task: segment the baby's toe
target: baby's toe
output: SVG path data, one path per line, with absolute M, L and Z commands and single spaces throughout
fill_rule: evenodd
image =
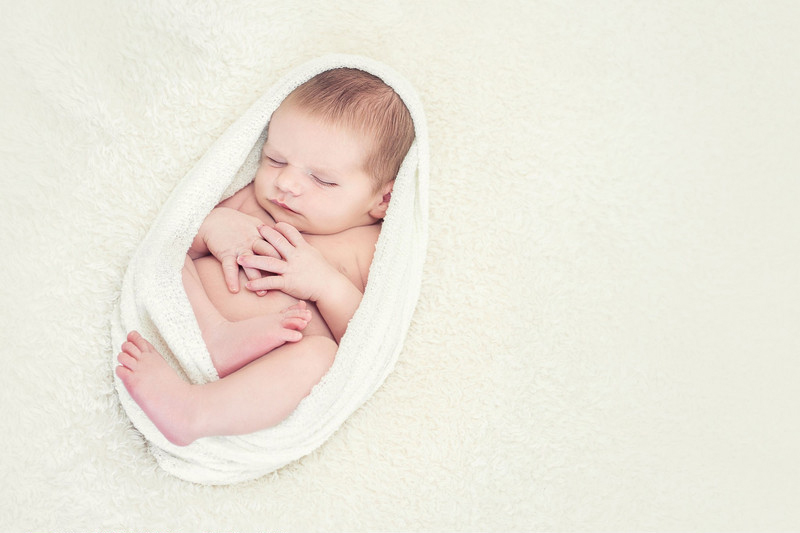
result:
M 123 343 L 121 348 L 123 353 L 127 354 L 133 358 L 137 358 L 141 356 L 141 352 L 137 346 L 131 341 L 127 341 Z
M 282 321 L 282 326 L 287 329 L 299 331 L 303 329 L 308 325 L 308 321 L 301 318 L 295 317 L 287 318 Z
M 137 362 L 135 358 L 128 353 L 124 352 L 120 352 L 117 357 L 118 362 L 124 367 L 130 370 L 133 370 Z
M 134 344 L 141 352 L 151 351 L 155 351 L 152 345 L 143 337 L 136 331 L 131 331 L 128 336 L 128 340 Z

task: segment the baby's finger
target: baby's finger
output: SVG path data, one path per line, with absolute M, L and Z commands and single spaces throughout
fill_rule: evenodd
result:
M 284 258 L 293 251 L 294 245 L 280 232 L 275 229 L 268 226 L 264 226 L 259 229 L 261 234 L 268 243 L 273 246 L 276 251 Z
M 266 276 L 256 280 L 248 281 L 246 285 L 247 289 L 254 292 L 276 290 L 283 290 L 285 286 L 284 278 L 281 276 Z
M 296 247 L 301 245 L 306 242 L 301 233 L 292 225 L 288 223 L 284 222 L 280 222 L 275 225 L 275 229 L 287 239 L 292 245 Z
M 261 271 L 257 269 L 247 267 L 243 267 L 244 272 L 248 280 L 252 280 L 261 278 L 263 275 L 262 271 Z
M 279 259 L 281 258 L 280 255 L 274 246 L 264 240 L 259 239 L 253 242 L 253 250 L 255 254 L 265 256 L 270 256 Z
M 255 269 L 242 267 L 249 281 L 250 280 L 260 279 L 263 275 L 262 271 Z M 267 294 L 267 291 L 258 291 L 256 294 L 259 296 L 263 296 Z
M 264 275 L 258 270 L 253 268 L 242 266 L 245 274 L 248 279 L 256 279 Z M 236 257 L 236 261 L 237 265 L 241 266 L 240 258 L 254 255 L 250 251 L 241 253 Z
M 231 293 L 238 293 L 239 289 L 239 267 L 235 256 L 230 255 L 222 257 L 221 261 L 224 279 L 228 288 Z
M 256 269 L 277 274 L 282 274 L 286 272 L 286 267 L 287 265 L 285 261 L 268 256 L 250 255 L 240 255 L 237 261 L 242 267 Z

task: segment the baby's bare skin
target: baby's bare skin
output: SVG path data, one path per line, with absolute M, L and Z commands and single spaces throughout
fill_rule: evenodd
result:
M 193 261 L 201 283 L 209 299 L 223 317 L 230 321 L 241 321 L 257 316 L 263 316 L 278 312 L 298 303 L 299 300 L 280 291 L 268 291 L 266 295 L 260 296 L 250 290 L 242 289 L 235 293 L 230 292 L 225 282 L 220 262 L 213 256 L 204 256 Z M 331 333 L 312 302 L 306 302 L 307 308 L 311 313 L 311 318 L 303 331 L 305 335 L 322 335 L 333 339 Z M 240 270 L 240 286 L 244 287 L 248 280 Z
M 201 437 L 216 435 L 231 435 L 247 433 L 276 425 L 294 410 L 301 399 L 307 395 L 332 364 L 337 344 L 323 337 L 305 337 L 301 342 L 285 344 L 223 379 L 202 385 L 193 385 L 183 381 L 151 344 L 135 331 L 131 331 L 118 356 L 117 376 L 122 380 L 132 397 L 167 440 L 179 446 L 187 445 Z
M 182 273 L 184 287 L 191 304 L 200 329 L 213 363 L 220 377 L 226 376 L 268 352 L 288 342 L 299 342 L 303 337 L 302 332 L 312 317 L 305 301 L 300 301 L 278 311 L 272 312 L 265 308 L 262 313 L 254 313 L 246 306 L 240 306 L 238 317 L 231 319 L 221 314 L 218 309 L 208 297 L 199 274 L 192 259 L 187 255 Z
M 273 113 L 253 182 L 223 202 L 208 214 L 189 249 L 183 271 L 184 286 L 220 379 L 199 386 L 184 383 L 154 348 L 136 332 L 131 332 L 118 357 L 117 375 L 147 416 L 170 441 L 183 446 L 203 436 L 244 434 L 272 426 L 285 419 L 331 367 L 340 341 L 361 300 L 380 229 L 390 199 L 393 181 L 377 184 L 365 161 L 373 140 L 354 128 L 327 122 L 298 104 L 286 101 Z
M 212 255 L 205 255 L 193 261 L 203 287 L 210 301 L 227 320 L 236 321 L 278 312 L 298 303 L 298 299 L 279 291 L 269 291 L 262 297 L 244 288 L 248 281 L 243 271 L 239 270 L 239 290 L 233 293 L 226 283 L 220 261 Z M 336 234 L 324 235 L 304 234 L 305 240 L 320 252 L 330 264 L 348 277 L 353 284 L 363 293 L 369 266 L 380 229 L 380 224 L 352 228 Z M 240 204 L 239 209 L 261 220 L 265 225 L 274 226 L 276 221 L 261 208 L 254 194 L 254 188 L 252 183 L 237 193 L 235 201 Z M 305 302 L 312 317 L 304 331 L 304 335 L 319 335 L 334 339 L 333 335 L 313 302 Z
M 318 336 L 337 341 L 313 301 L 299 300 L 280 291 L 268 291 L 263 295 L 244 289 L 232 293 L 226 281 L 220 261 L 210 254 L 193 260 L 193 268 L 205 294 L 213 307 L 213 312 L 218 313 L 232 324 L 240 324 L 261 316 L 260 336 L 254 331 L 250 334 L 234 335 L 210 324 L 201 324 L 201 330 L 217 335 L 223 340 L 223 344 L 215 344 L 208 334 L 204 336 L 216 368 L 222 377 L 286 342 L 297 342 L 300 338 L 297 332 L 302 331 L 302 336 Z M 321 252 L 339 272 L 352 273 L 351 280 L 359 290 L 364 291 L 364 283 L 358 263 L 359 256 L 352 251 L 353 234 L 349 236 L 347 246 L 342 243 L 343 235 L 306 235 L 304 239 Z M 293 331 L 279 331 L 274 329 L 271 323 L 266 322 L 267 317 L 283 317 L 299 306 L 306 312 L 301 318 L 297 311 L 290 316 L 303 323 L 289 326 Z M 240 349 L 234 350 L 236 356 L 243 359 L 244 364 L 227 365 L 222 359 L 230 351 L 230 337 L 247 338 L 250 354 Z M 372 231 L 360 229 L 348 232 L 370 239 Z M 239 275 L 239 287 L 244 288 L 249 280 L 241 269 Z M 266 224 L 274 225 L 274 221 L 265 213 L 257 213 Z M 187 288 L 199 321 L 201 313 Z M 252 189 L 246 189 L 241 192 L 248 195 Z M 259 338 L 264 339 L 259 346 Z
M 219 372 L 227 378 L 203 386 L 203 394 L 199 396 L 197 386 L 184 382 L 149 343 L 136 332 L 132 332 L 118 357 L 120 364 L 116 372 L 137 403 L 166 438 L 176 445 L 186 445 L 203 436 L 247 433 L 274 425 L 290 414 L 328 370 L 333 362 L 338 345 L 318 310 L 312 302 L 304 302 L 310 316 L 302 330 L 302 338 L 295 342 L 287 342 L 273 349 L 265 343 L 262 356 L 257 356 L 235 372 Z M 271 317 L 303 301 L 279 291 L 268 291 L 263 297 L 246 289 L 230 292 L 223 275 L 221 264 L 214 256 L 204 256 L 194 260 L 187 258 L 211 303 L 224 318 L 236 324 L 261 317 Z M 380 226 L 349 229 L 344 234 L 305 237 L 341 272 L 346 272 L 353 283 L 363 292 L 367 273 L 360 268 L 359 263 L 369 265 Z M 241 403 L 231 401 L 231 391 L 249 391 Z M 352 242 L 362 242 L 361 254 L 353 253 Z M 240 271 L 240 286 L 244 287 L 248 280 Z M 240 418 L 232 417 L 231 412 L 247 413 Z M 342 239 L 350 241 L 349 248 L 342 245 Z M 214 364 L 220 370 L 222 364 L 218 361 Z M 209 352 L 217 352 L 209 345 Z
M 260 335 L 242 335 L 242 340 L 249 343 L 250 356 L 230 344 L 230 335 L 222 335 L 224 346 L 239 358 L 230 365 L 220 359 L 225 350 L 215 346 L 213 339 L 203 335 L 221 378 L 227 376 L 224 384 L 220 381 L 205 385 L 202 397 L 198 395 L 197 387 L 183 382 L 154 348 L 136 332 L 131 333 L 118 358 L 121 364 L 117 373 L 135 400 L 167 439 L 177 445 L 186 445 L 203 436 L 246 433 L 276 424 L 291 413 L 330 367 L 339 346 L 314 302 L 300 300 L 275 289 L 261 296 L 245 287 L 249 279 L 239 270 L 239 291 L 231 292 L 224 277 L 221 262 L 210 254 L 192 260 L 189 256 L 184 271 L 184 281 L 197 317 L 202 326 L 202 310 L 198 307 L 190 289 L 191 278 L 199 284 L 213 311 L 236 326 L 249 321 L 262 327 Z M 380 225 L 353 228 L 334 235 L 304 235 L 305 240 L 319 251 L 340 272 L 344 273 L 359 290 L 363 291 Z M 278 340 L 268 329 L 275 317 L 282 317 L 294 306 L 308 314 L 300 319 L 302 324 L 289 329 L 301 338 Z M 231 390 L 251 391 L 243 400 L 250 408 L 242 419 L 232 418 L 230 408 L 235 405 L 229 397 Z M 260 217 L 265 223 L 272 220 L 264 212 Z M 200 327 L 213 334 L 217 329 Z M 246 411 L 240 405 L 232 411 Z M 212 400 L 218 393 L 220 401 Z

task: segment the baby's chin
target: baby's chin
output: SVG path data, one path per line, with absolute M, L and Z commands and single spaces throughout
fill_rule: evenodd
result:
M 274 210 L 276 211 L 268 212 L 275 222 L 277 224 L 282 222 L 291 225 L 301 233 L 309 233 L 313 234 L 317 233 L 313 225 L 301 215 L 299 213 L 291 212 L 291 213 L 280 210 Z

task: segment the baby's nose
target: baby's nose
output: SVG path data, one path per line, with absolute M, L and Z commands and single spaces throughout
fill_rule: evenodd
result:
M 283 168 L 275 181 L 276 187 L 282 191 L 296 196 L 302 192 L 302 181 L 303 177 L 302 172 L 292 167 L 287 166 Z

